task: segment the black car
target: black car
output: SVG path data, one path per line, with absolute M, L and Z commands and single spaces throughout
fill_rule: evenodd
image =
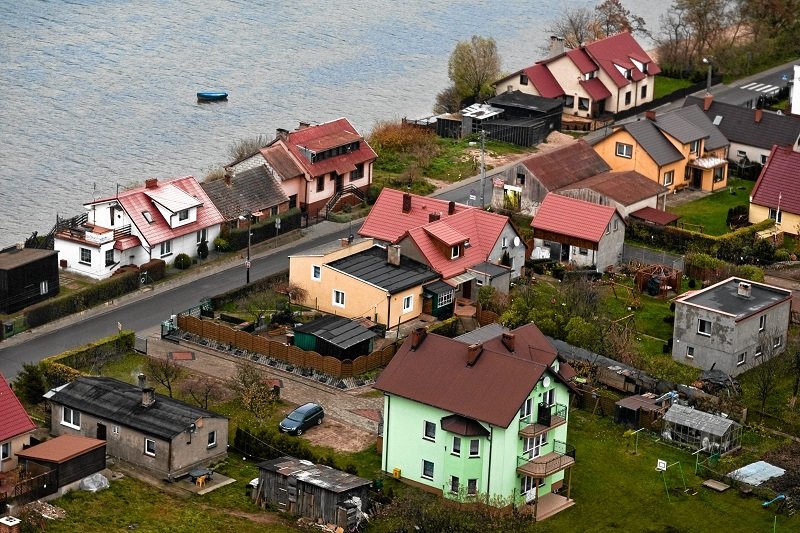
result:
M 291 435 L 301 435 L 304 430 L 312 426 L 321 424 L 325 414 L 323 409 L 320 405 L 313 403 L 307 403 L 298 407 L 284 418 L 280 423 L 279 427 L 281 432 L 285 432 Z

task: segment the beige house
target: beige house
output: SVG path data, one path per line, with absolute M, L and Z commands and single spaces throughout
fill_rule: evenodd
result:
M 800 152 L 794 150 L 788 146 L 774 146 L 751 194 L 750 200 L 749 221 L 755 223 L 771 218 L 776 221 L 776 228 L 796 236 L 800 235 Z
M 423 285 L 437 280 L 440 276 L 425 265 L 401 255 L 399 246 L 383 246 L 375 244 L 372 238 L 350 242 L 345 239 L 338 243 L 289 257 L 290 282 L 306 289 L 308 297 L 302 302 L 296 302 L 325 312 L 351 318 L 363 317 L 391 328 L 418 317 L 424 311 Z
M 586 139 L 614 171 L 636 171 L 672 191 L 686 187 L 712 192 L 727 187 L 728 163 L 727 158 L 729 142 L 697 106 L 683 108 L 656 116 L 655 112 L 647 111 L 646 119 L 613 126 L 606 130 L 593 132 Z

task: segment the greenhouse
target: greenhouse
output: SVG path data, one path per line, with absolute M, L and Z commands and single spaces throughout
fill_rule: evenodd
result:
M 675 404 L 668 410 L 663 419 L 662 437 L 667 441 L 686 446 L 695 450 L 704 450 L 710 453 L 718 453 L 723 455 L 739 448 L 741 444 L 741 425 L 734 421 L 724 417 L 711 414 L 681 405 Z

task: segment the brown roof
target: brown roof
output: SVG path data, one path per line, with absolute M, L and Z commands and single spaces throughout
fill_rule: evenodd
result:
M 36 460 L 54 463 L 63 463 L 73 458 L 106 445 L 106 441 L 81 436 L 71 435 L 62 435 L 17 453 L 18 457 L 27 459 Z
M 24 248 L 20 250 L 14 249 L 0 253 L 0 270 L 10 270 L 52 255 L 57 255 L 58 251 L 51 250 L 28 248 Z
M 441 419 L 441 425 L 444 430 L 458 435 L 467 436 L 487 436 L 490 434 L 488 430 L 477 421 L 458 415 L 451 415 Z
M 415 350 L 411 350 L 411 338 L 408 338 L 379 377 L 374 388 L 468 418 L 505 428 L 511 424 L 524 401 L 556 358 L 556 349 L 532 322 L 512 331 L 515 337 L 515 352 L 509 352 L 498 336 L 483 343 L 480 355 L 472 366 L 467 366 L 468 345 L 456 340 L 429 333 Z
M 538 180 L 549 191 L 554 191 L 590 177 L 611 170 L 608 165 L 588 144 L 581 140 L 575 143 L 568 144 L 561 148 L 529 157 L 521 162 Z
M 296 163 L 283 145 L 276 143 L 261 150 L 262 155 L 267 162 L 272 166 L 280 179 L 287 180 L 303 174 L 302 170 Z
M 645 207 L 629 214 L 629 217 L 636 218 L 661 225 L 668 225 L 675 221 L 680 217 L 671 213 L 650 207 Z
M 585 179 L 562 188 L 558 192 L 571 189 L 590 189 L 619 203 L 626 206 L 666 193 L 669 189 L 635 171 L 608 171 Z

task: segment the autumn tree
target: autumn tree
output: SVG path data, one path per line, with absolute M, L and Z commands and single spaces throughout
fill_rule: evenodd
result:
M 501 59 L 494 39 L 475 35 L 468 41 L 459 41 L 449 59 L 448 66 L 448 75 L 453 84 L 454 91 L 460 96 L 461 101 L 474 100 L 483 100 L 494 94 L 493 83 L 500 77 L 501 69 Z
M 796 404 L 798 393 L 800 393 L 800 330 L 799 332 L 795 326 L 789 330 L 787 338 L 787 345 L 786 350 L 789 357 L 789 360 L 793 377 L 793 383 L 791 404 L 793 408 Z
M 622 5 L 621 0 L 606 0 L 595 7 L 595 12 L 596 20 L 603 34 L 607 36 L 622 32 L 629 32 L 633 34 L 648 35 L 648 32 L 645 27 L 645 21 L 641 16 L 635 15 Z
M 168 359 L 159 359 L 150 357 L 145 361 L 145 373 L 147 377 L 154 380 L 159 383 L 167 389 L 169 397 L 173 398 L 173 388 L 180 378 L 183 376 L 184 370 L 176 361 Z
M 180 392 L 191 398 L 200 408 L 209 409 L 209 404 L 219 400 L 224 397 L 224 388 L 217 378 L 211 376 L 198 374 L 187 378 L 180 383 Z
M 564 45 L 569 48 L 577 48 L 585 44 L 625 31 L 642 35 L 648 35 L 643 18 L 632 13 L 622 5 L 621 0 L 605 0 L 594 8 L 586 6 L 567 9 L 556 19 L 550 21 L 545 30 L 550 34 L 564 39 Z
M 236 373 L 228 382 L 229 389 L 234 392 L 244 408 L 256 414 L 260 414 L 275 404 L 279 399 L 279 393 L 266 381 L 260 368 L 255 363 L 242 359 L 236 366 Z
M 775 392 L 777 382 L 787 369 L 783 359 L 778 357 L 782 352 L 782 343 L 777 341 L 782 339 L 781 335 L 775 328 L 763 331 L 759 334 L 757 350 L 748 363 L 755 394 L 760 403 L 760 409 L 763 414 L 767 404 Z

